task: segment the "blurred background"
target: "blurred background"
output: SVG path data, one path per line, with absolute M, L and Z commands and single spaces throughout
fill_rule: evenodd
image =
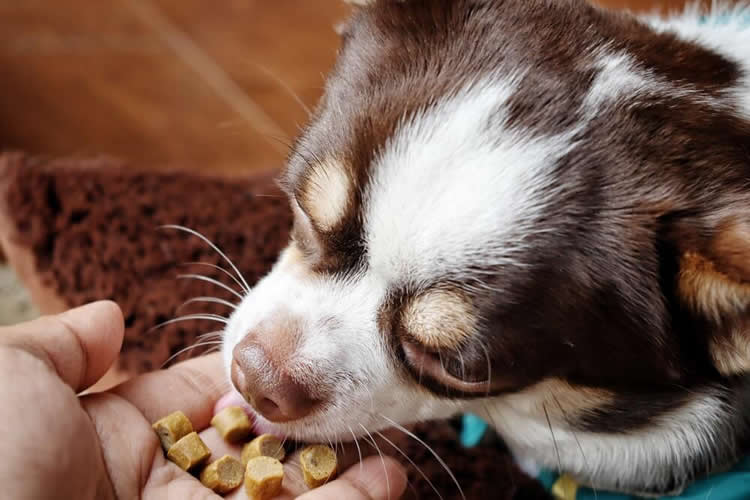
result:
M 102 153 L 123 157 L 147 168 L 169 166 L 212 172 L 231 173 L 282 165 L 288 143 L 306 119 L 305 106 L 312 107 L 320 94 L 324 75 L 333 63 L 338 40 L 333 27 L 347 15 L 349 7 L 339 0 L 0 0 L 0 150 L 14 149 L 53 155 L 92 155 Z M 603 5 L 640 11 L 677 9 L 685 0 L 598 0 Z

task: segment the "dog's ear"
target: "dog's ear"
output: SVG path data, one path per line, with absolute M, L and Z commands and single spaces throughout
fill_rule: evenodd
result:
M 708 343 L 711 355 L 718 370 L 726 376 L 750 372 L 750 215 L 742 220 L 735 218 L 724 221 L 704 233 L 705 237 L 693 240 L 693 244 L 681 252 L 678 280 L 678 294 L 684 305 L 709 321 L 713 329 Z

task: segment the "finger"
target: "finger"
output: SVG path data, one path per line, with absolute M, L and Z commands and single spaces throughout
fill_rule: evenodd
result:
M 118 306 L 112 302 L 103 301 L 86 305 L 55 316 L 46 316 L 30 322 L 0 329 L 0 344 L 14 348 L 23 349 L 44 362 L 68 385 L 75 391 L 79 392 L 92 385 L 103 376 L 113 363 L 121 347 L 124 333 L 124 326 L 122 314 Z
M 166 460 L 157 437 L 151 428 L 151 423 L 179 409 L 186 414 L 198 432 L 208 426 L 215 402 L 226 390 L 226 376 L 219 355 L 208 355 L 181 363 L 169 369 L 142 375 L 126 382 L 104 393 L 87 396 L 81 400 L 94 423 L 102 443 L 102 450 L 118 498 L 135 498 L 140 490 L 151 492 L 143 498 L 218 498 L 188 474 Z
M 362 462 L 362 467 L 355 466 L 347 470 L 342 476 L 328 484 L 304 494 L 297 500 L 323 500 L 336 499 L 359 500 L 396 500 L 402 496 L 407 484 L 407 480 L 404 468 L 395 460 L 385 456 L 382 460 L 378 457 L 370 457 Z
M 139 409 L 149 422 L 153 422 L 177 410 L 183 411 L 192 422 L 196 430 L 200 430 L 208 426 L 213 414 L 213 408 L 216 402 L 231 386 L 222 365 L 221 355 L 217 353 L 200 357 L 180 363 L 168 369 L 145 374 L 130 380 L 113 389 L 112 392 L 124 398 Z
M 80 401 L 91 418 L 98 435 L 102 457 L 116 498 L 127 499 L 137 498 L 150 499 L 168 499 L 221 500 L 207 489 L 192 475 L 185 472 L 167 459 L 162 451 L 161 445 L 150 425 L 141 412 L 126 400 L 109 392 L 85 395 Z

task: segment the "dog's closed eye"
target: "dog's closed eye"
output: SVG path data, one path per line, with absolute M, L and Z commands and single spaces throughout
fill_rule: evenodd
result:
M 469 394 L 486 394 L 492 389 L 490 364 L 486 361 L 484 365 L 480 363 L 467 363 L 457 354 L 444 354 L 438 351 L 432 351 L 422 345 L 409 341 L 403 341 L 402 346 L 407 363 L 420 375 L 428 376 L 449 389 Z

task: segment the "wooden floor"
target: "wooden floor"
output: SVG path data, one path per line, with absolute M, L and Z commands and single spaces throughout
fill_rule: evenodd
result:
M 125 157 L 146 165 L 173 165 L 219 172 L 236 172 L 282 164 L 287 144 L 307 117 L 303 106 L 312 106 L 319 96 L 324 73 L 331 67 L 338 41 L 332 26 L 345 17 L 348 8 L 338 0 L 39 0 L 0 0 L 0 149 L 17 149 L 46 154 L 110 154 Z M 607 5 L 637 9 L 674 8 L 683 1 L 601 0 Z

